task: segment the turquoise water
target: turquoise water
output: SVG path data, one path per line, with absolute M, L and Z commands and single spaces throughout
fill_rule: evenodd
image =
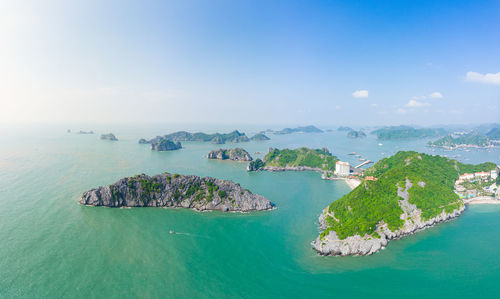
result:
M 321 180 L 318 173 L 246 173 L 246 164 L 222 161 L 209 161 L 203 156 L 216 145 L 185 142 L 182 150 L 162 153 L 152 152 L 147 145 L 137 145 L 137 139 L 184 128 L 163 126 L 74 128 L 116 133 L 119 142 L 100 141 L 97 135 L 65 134 L 66 126 L 43 126 L 39 127 L 3 127 L 0 132 L 0 297 L 233 297 L 254 298 L 277 297 L 466 297 L 498 297 L 500 273 L 500 206 L 473 206 L 460 218 L 401 240 L 390 242 L 386 250 L 369 257 L 332 258 L 317 256 L 309 244 L 318 235 L 317 218 L 323 208 L 349 191 L 345 183 Z M 119 209 L 84 207 L 77 203 L 81 194 L 88 189 L 113 182 L 122 177 L 139 173 L 154 174 L 166 171 L 230 179 L 268 198 L 278 206 L 277 210 L 245 214 L 212 212 L 200 213 L 189 210 L 152 208 Z M 347 139 L 344 133 L 333 132 L 322 134 L 297 134 L 273 137 L 271 141 L 240 144 L 250 152 L 267 152 L 268 147 L 326 146 L 339 157 L 357 162 L 348 152 L 355 151 L 374 161 L 404 148 L 430 152 L 423 141 L 383 142 L 382 147 L 372 137 L 362 140 Z M 466 162 L 499 161 L 500 151 L 481 151 L 465 152 L 431 152 L 456 156 Z M 191 129 L 209 130 L 199 125 Z M 179 234 L 168 234 L 171 229 Z

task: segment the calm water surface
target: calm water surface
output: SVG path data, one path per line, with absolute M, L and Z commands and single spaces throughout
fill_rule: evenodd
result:
M 247 298 L 286 297 L 492 297 L 500 297 L 500 206 L 472 206 L 462 217 L 407 238 L 391 242 L 386 249 L 372 256 L 337 258 L 317 256 L 309 244 L 318 234 L 317 219 L 323 208 L 350 191 L 344 182 L 322 181 L 318 173 L 246 173 L 244 163 L 208 160 L 203 156 L 217 145 L 185 142 L 183 150 L 168 152 L 152 152 L 147 145 L 137 145 L 137 139 L 187 128 L 170 126 L 112 126 L 76 127 L 71 129 L 93 129 L 100 133 L 115 132 L 120 142 L 100 141 L 97 135 L 66 134 L 67 126 L 27 127 L 3 127 L 0 131 L 0 297 L 240 297 Z M 189 210 L 153 208 L 117 209 L 80 206 L 77 202 L 83 192 L 93 187 L 112 183 L 122 177 L 142 173 L 153 175 L 164 171 L 230 179 L 270 199 L 279 209 L 246 214 L 213 212 L 200 213 Z M 449 156 L 470 163 L 489 161 L 499 164 L 500 150 L 460 152 L 432 151 L 425 147 L 427 140 L 379 143 L 373 136 L 359 140 L 347 139 L 344 131 L 319 134 L 270 135 L 271 141 L 240 144 L 255 157 L 263 156 L 270 147 L 328 147 L 332 153 L 352 163 L 359 163 L 358 159 L 347 154 L 354 151 L 374 161 L 400 150 L 410 149 Z M 248 133 L 255 132 L 255 128 L 240 128 Z M 190 128 L 211 131 L 202 126 Z M 169 230 L 175 230 L 178 234 L 169 234 Z

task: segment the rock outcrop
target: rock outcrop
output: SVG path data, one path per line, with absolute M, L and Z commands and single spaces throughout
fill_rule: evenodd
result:
M 265 141 L 270 140 L 270 138 L 264 134 L 263 133 L 260 133 L 256 134 L 250 138 L 250 140 L 255 141 Z
M 180 141 L 184 142 L 185 141 L 210 142 L 214 144 L 223 144 L 227 142 L 239 143 L 240 142 L 247 142 L 250 140 L 245 134 L 235 130 L 231 132 L 223 134 L 219 133 L 210 134 L 202 133 L 203 132 L 192 133 L 184 131 L 180 131 L 165 135 L 156 137 L 150 140 L 141 139 L 143 143 L 153 143 L 161 141 L 163 139 L 167 139 L 175 142 Z
M 207 159 L 212 159 L 227 160 L 227 159 L 235 161 L 251 161 L 253 160 L 249 153 L 245 150 L 241 148 L 235 148 L 231 149 L 221 149 L 210 151 L 207 155 Z
M 100 137 L 101 140 L 118 141 L 118 139 L 116 137 L 113 133 L 108 133 L 110 134 L 102 134 Z
M 152 150 L 161 151 L 167 151 L 176 150 L 182 148 L 182 146 L 180 142 L 174 142 L 170 140 L 166 139 L 161 139 L 160 141 L 151 143 L 151 148 Z
M 321 255 L 341 256 L 354 255 L 370 255 L 380 250 L 386 246 L 389 240 L 396 239 L 413 234 L 442 222 L 448 221 L 459 216 L 466 209 L 463 204 L 458 208 L 449 213 L 444 211 L 435 217 L 425 220 L 421 217 L 422 211 L 408 201 L 409 197 L 408 189 L 413 185 L 407 179 L 405 189 L 398 187 L 398 196 L 402 198 L 399 202 L 399 206 L 402 208 L 403 212 L 399 217 L 405 222 L 400 229 L 393 231 L 389 230 L 386 223 L 382 222 L 377 225 L 376 234 L 362 236 L 358 235 L 350 236 L 344 239 L 340 239 L 335 231 L 330 231 L 325 237 L 318 236 L 316 240 L 312 242 L 313 248 Z M 320 226 L 323 231 L 327 228 L 326 217 L 330 216 L 335 220 L 335 215 L 328 211 L 328 206 L 319 217 Z
M 263 196 L 255 194 L 231 181 L 218 179 L 210 177 L 200 177 L 192 175 L 181 175 L 165 173 L 151 177 L 144 174 L 122 179 L 110 185 L 89 190 L 82 195 L 80 201 L 81 205 L 116 207 L 176 207 L 189 208 L 200 211 L 208 210 L 233 211 L 247 212 L 254 211 L 268 210 L 273 208 L 271 202 Z

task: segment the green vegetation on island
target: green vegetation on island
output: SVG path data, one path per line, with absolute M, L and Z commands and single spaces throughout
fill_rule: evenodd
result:
M 500 128 L 498 127 L 490 130 L 486 135 L 491 141 L 500 141 Z
M 162 136 L 158 136 L 150 140 L 140 139 L 138 143 L 157 143 L 164 139 L 176 142 L 183 141 L 187 141 L 210 142 L 216 144 L 223 144 L 227 142 L 232 142 L 236 143 L 243 142 L 247 142 L 250 140 L 245 133 L 241 133 L 236 130 L 229 133 L 220 134 L 222 133 L 208 134 L 200 132 L 195 133 L 191 133 L 186 131 L 181 131 L 169 134 Z
M 446 135 L 446 131 L 441 128 L 420 128 L 416 129 L 410 126 L 391 126 L 372 131 L 371 134 L 375 134 L 377 137 L 377 139 L 384 140 L 407 139 L 414 138 L 423 138 L 436 137 Z
M 491 146 L 491 142 L 486 135 L 482 134 L 478 132 L 472 132 L 472 133 L 456 135 L 452 134 L 448 135 L 437 140 L 433 142 L 429 142 L 428 145 L 431 146 L 448 148 L 469 147 L 486 147 Z
M 315 169 L 331 172 L 335 171 L 335 163 L 340 160 L 331 154 L 326 148 L 320 149 L 311 149 L 303 147 L 296 149 L 270 149 L 269 153 L 265 156 L 263 160 L 258 159 L 255 161 L 250 163 L 248 171 L 258 170 L 264 168 L 264 167 L 272 169 L 297 168 L 301 167 Z
M 274 134 L 277 135 L 282 135 L 294 133 L 322 133 L 324 132 L 320 129 L 312 125 L 308 125 L 310 126 L 301 126 L 294 128 L 285 128 L 279 131 L 274 131 Z
M 443 212 L 449 213 L 461 207 L 463 203 L 454 192 L 454 185 L 460 173 L 478 171 L 490 171 L 497 166 L 493 163 L 485 163 L 477 165 L 464 164 L 454 160 L 439 156 L 433 156 L 412 151 L 401 151 L 391 157 L 382 159 L 364 173 L 365 177 L 370 176 L 377 178 L 377 180 L 366 180 L 348 194 L 330 204 L 326 218 L 326 227 L 320 236 L 321 238 L 328 235 L 330 231 L 335 231 L 339 239 L 344 239 L 350 236 L 357 235 L 361 236 L 370 235 L 377 237 L 376 229 L 383 223 L 393 232 L 401 228 L 404 222 L 401 217 L 403 210 L 399 202 L 403 199 L 398 193 L 398 187 L 404 190 L 408 182 L 412 185 L 408 190 L 409 197 L 408 202 L 416 206 L 421 212 L 421 218 L 425 220 L 435 217 Z
M 262 133 L 258 133 L 256 134 L 250 138 L 250 140 L 255 141 L 265 141 L 270 140 L 270 138 L 264 134 Z

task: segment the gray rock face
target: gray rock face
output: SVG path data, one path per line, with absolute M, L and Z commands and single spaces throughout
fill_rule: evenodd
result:
M 245 150 L 241 148 L 236 148 L 232 149 L 220 149 L 212 151 L 211 151 L 207 154 L 207 158 L 210 159 L 214 159 L 225 160 L 227 159 L 235 161 L 251 161 L 253 160 L 249 153 Z
M 220 136 L 215 136 L 211 141 L 212 144 L 223 144 L 225 143 L 222 137 Z
M 400 207 L 402 208 L 403 212 L 400 216 L 404 223 L 402 228 L 392 232 L 384 222 L 379 223 L 375 232 L 381 237 L 379 238 L 373 235 L 367 235 L 363 236 L 357 235 L 351 236 L 345 239 L 339 239 L 335 231 L 330 231 L 328 235 L 323 238 L 319 236 L 312 243 L 314 249 L 321 255 L 341 256 L 354 255 L 370 255 L 380 250 L 386 246 L 389 240 L 402 238 L 433 226 L 442 222 L 448 221 L 461 215 L 465 208 L 463 204 L 459 208 L 454 210 L 450 213 L 447 213 L 443 210 L 441 214 L 431 219 L 425 220 L 421 217 L 422 211 L 408 201 L 409 197 L 408 189 L 413 185 L 407 179 L 405 189 L 398 187 L 398 196 L 402 198 L 399 202 Z M 319 217 L 320 228 L 323 230 L 327 228 L 326 221 L 327 216 L 335 217 L 328 212 L 328 206 Z
M 161 139 L 160 141 L 151 143 L 151 148 L 152 150 L 161 151 L 165 151 L 176 150 L 182 148 L 182 146 L 180 142 L 174 142 L 167 139 Z
M 116 207 L 176 207 L 189 208 L 201 211 L 205 210 L 236 211 L 242 212 L 268 210 L 273 208 L 271 202 L 263 196 L 252 193 L 234 182 L 210 177 L 200 177 L 192 175 L 185 176 L 165 173 L 151 177 L 144 174 L 122 179 L 111 185 L 92 189 L 83 194 L 80 200 L 81 205 Z
M 108 133 L 110 134 L 102 134 L 100 137 L 101 140 L 118 141 L 118 139 L 116 137 L 113 133 Z
M 140 144 L 148 144 L 151 142 L 147 140 L 143 138 L 142 138 L 137 142 Z

